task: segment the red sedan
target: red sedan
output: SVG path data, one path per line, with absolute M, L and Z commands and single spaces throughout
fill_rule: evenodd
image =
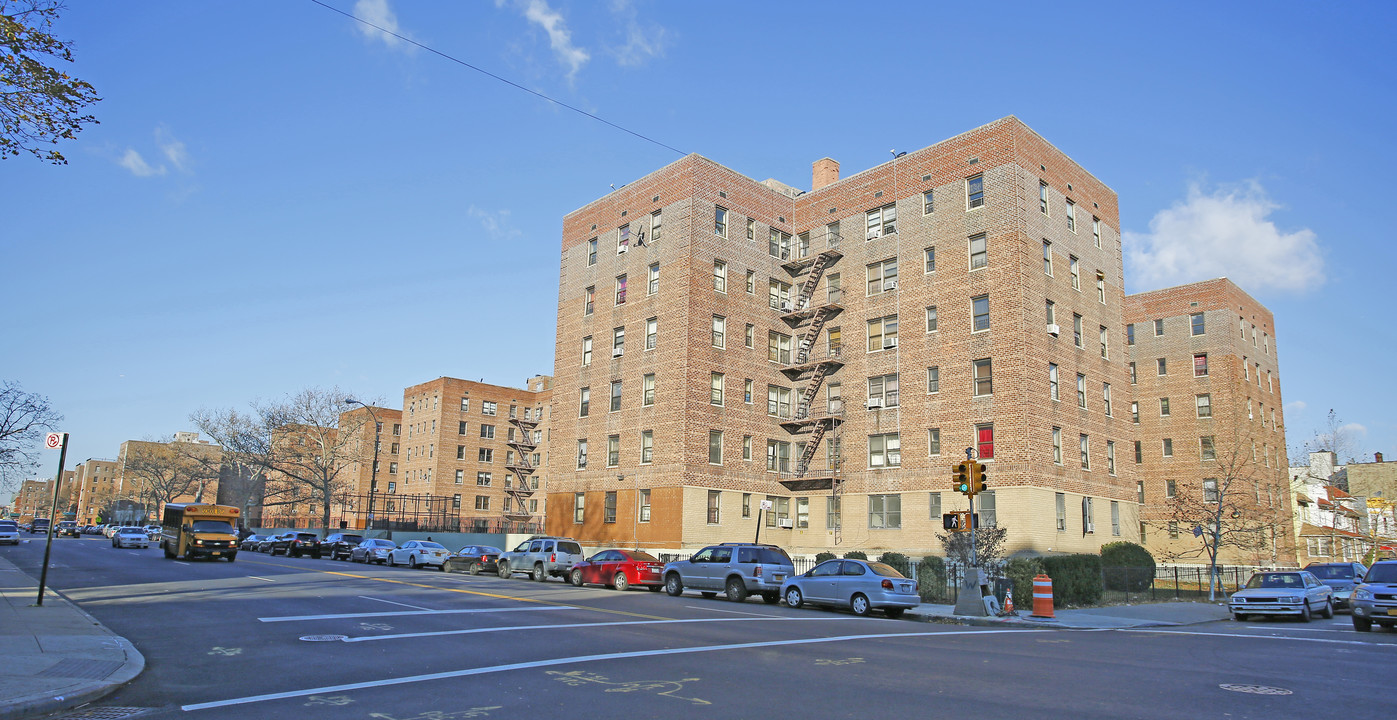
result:
M 648 553 L 641 551 L 618 549 L 600 551 L 590 558 L 575 565 L 569 574 L 572 584 L 579 587 L 588 584 L 601 584 L 623 591 L 632 586 L 646 586 L 652 591 L 659 591 L 663 585 L 662 572 L 664 564 Z

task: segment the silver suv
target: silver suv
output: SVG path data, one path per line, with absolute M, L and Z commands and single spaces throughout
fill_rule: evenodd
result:
M 664 569 L 665 588 L 670 596 L 679 596 L 687 589 L 699 590 L 705 597 L 713 597 L 721 590 L 731 602 L 743 602 L 751 594 L 760 594 L 767 604 L 779 603 L 782 583 L 794 573 L 793 562 L 787 553 L 778 546 L 748 543 L 725 543 L 704 548 L 686 560 L 675 561 L 667 564 Z
M 1360 584 L 1356 585 L 1351 595 L 1352 623 L 1355 630 L 1364 632 L 1371 631 L 1374 622 L 1388 629 L 1397 627 L 1397 561 L 1377 561 L 1368 569 Z
M 498 573 L 501 578 L 509 578 L 515 573 L 522 572 L 529 573 L 533 581 L 544 582 L 549 577 L 566 578 L 573 565 L 584 559 L 582 548 L 576 540 L 570 538 L 538 537 L 524 542 L 511 551 L 501 554 L 497 562 Z

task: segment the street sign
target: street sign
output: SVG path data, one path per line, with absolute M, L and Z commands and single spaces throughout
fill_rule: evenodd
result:
M 59 449 L 62 445 L 62 433 L 51 432 L 46 434 L 45 445 L 47 449 Z
M 773 507 L 773 501 L 763 499 L 765 500 L 760 501 L 760 510 L 771 510 Z

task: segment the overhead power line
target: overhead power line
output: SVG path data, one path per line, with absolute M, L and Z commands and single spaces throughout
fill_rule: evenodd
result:
M 405 42 L 527 93 L 643 140 L 683 155 L 688 154 L 665 143 L 610 121 L 597 115 L 526 87 L 453 56 L 352 14 L 318 0 L 310 0 L 310 2 Z

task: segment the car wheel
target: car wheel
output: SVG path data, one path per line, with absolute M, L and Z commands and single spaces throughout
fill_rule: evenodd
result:
M 1310 622 L 1312 615 L 1308 600 L 1304 600 L 1299 618 L 1301 622 Z
M 537 582 L 546 582 L 547 578 L 547 574 L 542 563 L 537 563 L 534 568 L 532 575 L 532 579 Z
M 677 573 L 672 573 L 666 578 L 665 587 L 667 594 L 673 597 L 677 597 L 681 595 L 684 587 L 682 581 Z
M 871 604 L 868 598 L 864 595 L 860 593 L 854 595 L 851 599 L 851 608 L 854 614 L 860 616 L 868 616 L 872 609 Z
M 1233 613 L 1233 619 L 1238 622 L 1245 622 L 1248 616 L 1243 613 Z
M 1324 608 L 1321 613 L 1321 616 L 1325 619 L 1331 619 L 1335 616 L 1335 611 L 1331 600 L 1327 599 Z
M 228 561 L 230 562 L 234 562 L 236 558 L 236 553 L 230 553 L 227 557 Z
M 904 608 L 888 608 L 883 611 L 889 619 L 899 619 L 904 615 Z
M 501 579 L 508 579 L 511 575 L 509 565 L 507 561 L 498 563 L 498 574 Z
M 781 598 L 779 592 L 763 592 L 762 597 L 765 604 L 778 604 Z
M 571 584 L 577 587 L 584 587 L 583 577 L 581 571 L 574 569 L 570 575 L 570 580 Z
M 393 555 L 390 552 L 387 557 L 386 564 L 391 567 L 396 567 L 397 564 Z
M 415 570 L 419 567 L 415 556 L 410 554 L 409 558 L 408 563 L 409 568 Z
M 1364 632 L 1370 632 L 1372 629 L 1372 620 L 1355 616 L 1352 619 L 1352 623 L 1355 631 Z
M 478 576 L 483 568 L 479 562 L 473 562 L 469 568 L 468 573 L 473 576 Z
M 745 601 L 748 596 L 748 592 L 743 582 L 740 578 L 730 578 L 726 585 L 726 596 L 729 601 L 740 603 Z
M 802 594 L 799 588 L 795 586 L 791 586 L 786 590 L 785 597 L 786 604 L 792 608 L 800 608 L 804 603 Z
M 613 584 L 615 589 L 623 592 L 629 589 L 628 579 L 624 573 L 625 572 L 618 572 L 614 578 Z

